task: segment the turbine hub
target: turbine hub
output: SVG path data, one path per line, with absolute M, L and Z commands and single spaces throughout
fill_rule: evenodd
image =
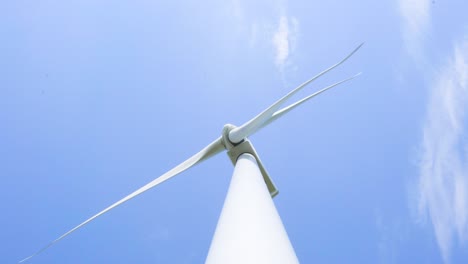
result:
M 243 142 L 244 140 L 240 141 L 242 142 L 235 143 L 231 141 L 230 142 L 229 135 L 230 131 L 236 128 L 238 128 L 234 125 L 230 124 L 226 124 L 223 126 L 222 133 L 222 140 L 224 147 L 228 150 L 229 150 Z

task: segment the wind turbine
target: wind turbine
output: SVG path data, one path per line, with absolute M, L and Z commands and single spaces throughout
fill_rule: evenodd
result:
M 41 253 L 57 242 L 109 211 L 201 162 L 225 150 L 235 166 L 233 175 L 207 258 L 205 263 L 299 263 L 273 202 L 272 198 L 278 194 L 278 190 L 265 169 L 257 153 L 248 139 L 248 137 L 310 99 L 338 85 L 357 77 L 360 73 L 326 87 L 288 106 L 280 108 L 286 101 L 309 84 L 323 75 L 339 66 L 351 57 L 365 43 L 361 43 L 343 59 L 297 87 L 256 116 L 239 127 L 229 124 L 225 125 L 220 136 L 196 154 L 157 178 L 111 205 L 65 233 L 28 257 L 17 263 L 22 263 Z

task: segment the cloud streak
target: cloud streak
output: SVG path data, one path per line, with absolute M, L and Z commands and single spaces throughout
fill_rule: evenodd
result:
M 450 261 L 450 254 L 454 241 L 464 242 L 468 240 L 468 140 L 465 135 L 468 118 L 468 38 L 454 47 L 454 55 L 446 66 L 441 69 L 432 88 L 427 109 L 427 114 L 423 129 L 423 136 L 421 146 L 421 157 L 420 172 L 418 180 L 418 207 L 420 215 L 424 218 L 428 217 L 432 223 L 439 248 L 446 263 Z
M 299 29 L 299 22 L 297 18 L 288 14 L 286 1 L 273 1 L 273 5 L 268 1 L 269 8 L 262 9 L 262 12 L 248 12 L 252 9 L 248 1 L 238 0 L 231 0 L 229 6 L 229 11 L 235 20 L 240 32 L 247 33 L 248 46 L 252 49 L 271 49 L 273 57 L 273 63 L 283 75 L 287 67 L 291 65 L 291 57 L 295 52 Z
M 289 58 L 295 49 L 297 36 L 298 32 L 299 23 L 296 18 L 292 17 L 289 20 L 287 16 L 281 16 L 279 20 L 278 27 L 275 31 L 272 38 L 272 43 L 274 48 L 275 54 L 275 64 L 282 72 L 287 64 Z
M 403 36 L 405 45 L 407 50 L 411 56 L 421 59 L 423 54 L 423 42 L 426 35 L 429 29 L 430 23 L 430 15 L 431 0 L 399 0 L 399 8 L 400 14 L 402 18 L 403 28 Z

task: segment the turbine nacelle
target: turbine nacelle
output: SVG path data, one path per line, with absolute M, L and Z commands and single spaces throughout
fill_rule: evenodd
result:
M 235 165 L 239 156 L 245 153 L 251 154 L 256 160 L 265 183 L 270 193 L 271 197 L 275 197 L 279 192 L 269 175 L 264 166 L 258 154 L 251 143 L 247 138 L 242 139 L 240 142 L 236 143 L 231 142 L 229 138 L 230 133 L 232 130 L 238 128 L 234 125 L 230 124 L 226 124 L 223 128 L 222 133 L 222 140 L 223 144 L 227 151 L 227 153 L 233 165 Z

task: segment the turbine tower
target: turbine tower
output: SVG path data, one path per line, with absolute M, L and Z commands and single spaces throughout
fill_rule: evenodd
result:
M 280 108 L 286 101 L 313 81 L 342 64 L 356 52 L 364 44 L 362 43 L 342 60 L 308 80 L 290 92 L 259 114 L 239 127 L 228 124 L 223 127 L 222 135 L 209 144 L 199 152 L 154 180 L 106 208 L 65 233 L 19 263 L 24 262 L 39 254 L 64 238 L 107 212 L 201 162 L 225 150 L 235 167 L 229 188 L 211 245 L 205 263 L 299 263 L 272 199 L 278 194 L 278 190 L 265 169 L 257 153 L 248 139 L 248 137 L 303 103 L 329 89 L 357 77 L 359 73 L 322 89 L 288 106 Z

